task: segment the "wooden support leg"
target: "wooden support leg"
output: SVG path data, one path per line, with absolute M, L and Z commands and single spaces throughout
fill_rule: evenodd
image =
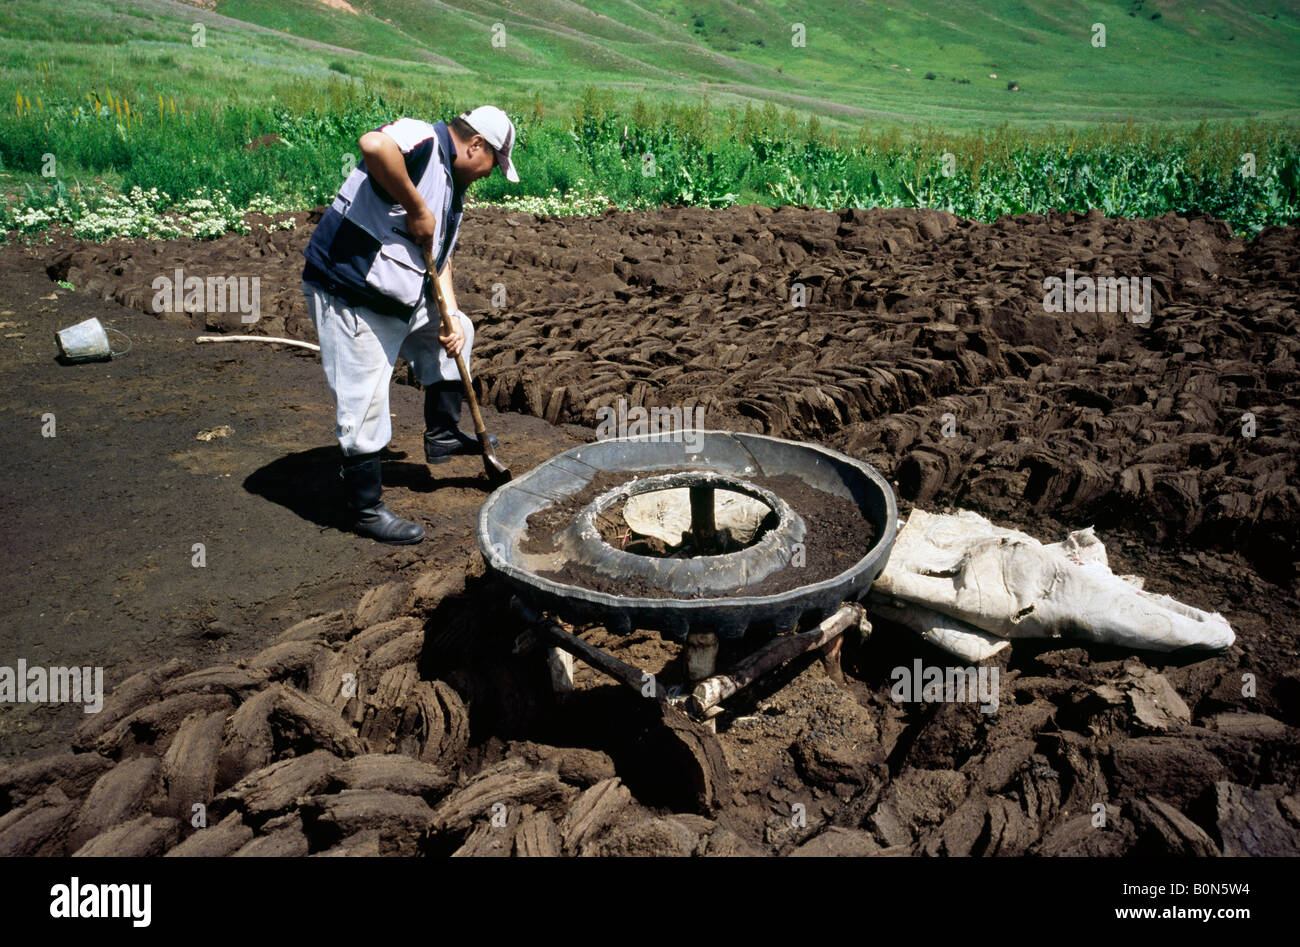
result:
M 575 660 L 572 655 L 556 647 L 550 647 L 547 652 L 547 662 L 552 688 L 558 700 L 562 700 L 574 691 L 574 682 Z
M 709 486 L 690 487 L 689 495 L 691 514 L 691 529 L 697 549 L 713 549 L 716 544 L 715 505 L 715 489 Z
M 714 813 L 731 799 L 730 776 L 725 757 L 712 727 L 700 724 L 688 717 L 670 702 L 669 696 L 656 677 L 623 662 L 590 644 L 555 621 L 536 613 L 515 598 L 511 606 L 538 642 L 548 646 L 548 663 L 557 649 L 585 663 L 655 701 L 654 711 L 674 752 L 668 754 L 670 770 L 690 780 L 697 805 L 703 812 Z
M 695 633 L 688 633 L 683 654 L 688 682 L 695 683 L 714 675 L 718 650 L 718 640 L 716 634 L 709 632 Z
M 701 719 L 708 710 L 762 676 L 801 654 L 825 647 L 833 642 L 847 629 L 863 621 L 865 617 L 865 609 L 857 603 L 846 603 L 838 611 L 815 628 L 800 634 L 776 638 L 765 646 L 739 662 L 728 673 L 715 675 L 699 683 L 694 689 L 688 703 L 691 713 Z
M 844 684 L 844 677 L 841 665 L 841 656 L 843 640 L 843 636 L 839 636 L 823 647 L 821 654 L 821 661 L 829 678 L 839 684 Z

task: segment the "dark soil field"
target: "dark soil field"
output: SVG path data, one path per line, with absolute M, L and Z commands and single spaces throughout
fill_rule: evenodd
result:
M 867 640 L 845 642 L 842 684 L 818 660 L 802 659 L 729 702 L 712 735 L 668 731 L 637 696 L 579 663 L 574 694 L 555 700 L 538 653 L 514 654 L 520 627 L 500 581 L 484 572 L 473 525 L 487 488 L 476 457 L 429 469 L 420 454 L 421 396 L 398 371 L 385 501 L 428 531 L 425 543 L 395 550 L 351 536 L 342 517 L 328 391 L 314 355 L 265 343 L 193 344 L 204 330 L 315 339 L 298 284 L 309 225 L 216 240 L 9 247 L 0 252 L 0 427 L 7 449 L 0 490 L 8 537 L 0 554 L 0 665 L 103 665 L 109 699 L 95 716 L 71 705 L 0 704 L 0 854 L 977 854 L 1300 854 L 1300 632 L 1297 609 L 1300 230 L 1270 227 L 1248 241 L 1203 215 L 1125 221 L 1071 213 L 973 222 L 936 211 L 733 207 L 553 219 L 477 208 L 468 212 L 455 266 L 460 306 L 477 322 L 474 375 L 502 456 L 517 474 L 595 433 L 596 411 L 624 396 L 631 406 L 703 407 L 706 426 L 817 441 L 868 461 L 895 482 L 902 509 L 966 507 L 1050 542 L 1094 524 L 1116 572 L 1144 575 L 1149 589 L 1225 615 L 1238 639 L 1224 654 L 1165 655 L 1021 640 L 1001 656 L 998 712 L 963 703 L 899 704 L 890 698 L 892 668 L 948 663 L 943 654 L 881 621 Z M 187 276 L 260 276 L 262 318 L 250 328 L 234 313 L 152 313 L 152 281 L 181 267 Z M 1142 324 L 1116 312 L 1046 312 L 1042 279 L 1074 274 L 1151 278 L 1154 313 Z M 51 332 L 92 316 L 129 334 L 132 352 L 107 364 L 60 366 Z M 667 680 L 680 646 L 643 631 L 620 639 L 597 627 L 579 630 L 587 640 Z M 193 806 L 206 807 L 209 828 L 192 828 Z M 196 441 L 222 424 L 233 434 Z

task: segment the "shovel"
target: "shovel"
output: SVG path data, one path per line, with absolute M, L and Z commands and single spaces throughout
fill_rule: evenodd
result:
M 476 435 L 481 447 L 485 474 L 494 485 L 510 481 L 512 477 L 510 470 L 497 459 L 492 450 L 478 404 L 470 382 L 468 370 L 462 354 L 458 352 L 455 358 L 466 399 L 470 407 Z M 432 254 L 425 248 L 424 255 L 434 298 L 444 335 L 452 334 L 453 328 L 443 292 L 438 278 Z

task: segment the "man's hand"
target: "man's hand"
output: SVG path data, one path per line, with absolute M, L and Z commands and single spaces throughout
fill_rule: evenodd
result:
M 439 340 L 443 345 L 449 357 L 453 359 L 462 352 L 466 339 L 460 320 L 464 315 L 458 311 L 451 311 L 449 315 L 449 321 L 454 328 L 451 335 L 439 334 Z
M 413 240 L 426 250 L 432 252 L 436 232 L 437 218 L 422 200 L 414 212 L 408 210 L 407 217 L 407 230 Z

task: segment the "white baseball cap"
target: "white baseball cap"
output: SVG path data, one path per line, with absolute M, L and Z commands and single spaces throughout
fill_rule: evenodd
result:
M 503 110 L 493 106 L 482 106 L 464 113 L 460 117 L 485 139 L 496 152 L 497 162 L 507 180 L 517 183 L 520 179 L 510 156 L 515 140 L 515 127 Z

